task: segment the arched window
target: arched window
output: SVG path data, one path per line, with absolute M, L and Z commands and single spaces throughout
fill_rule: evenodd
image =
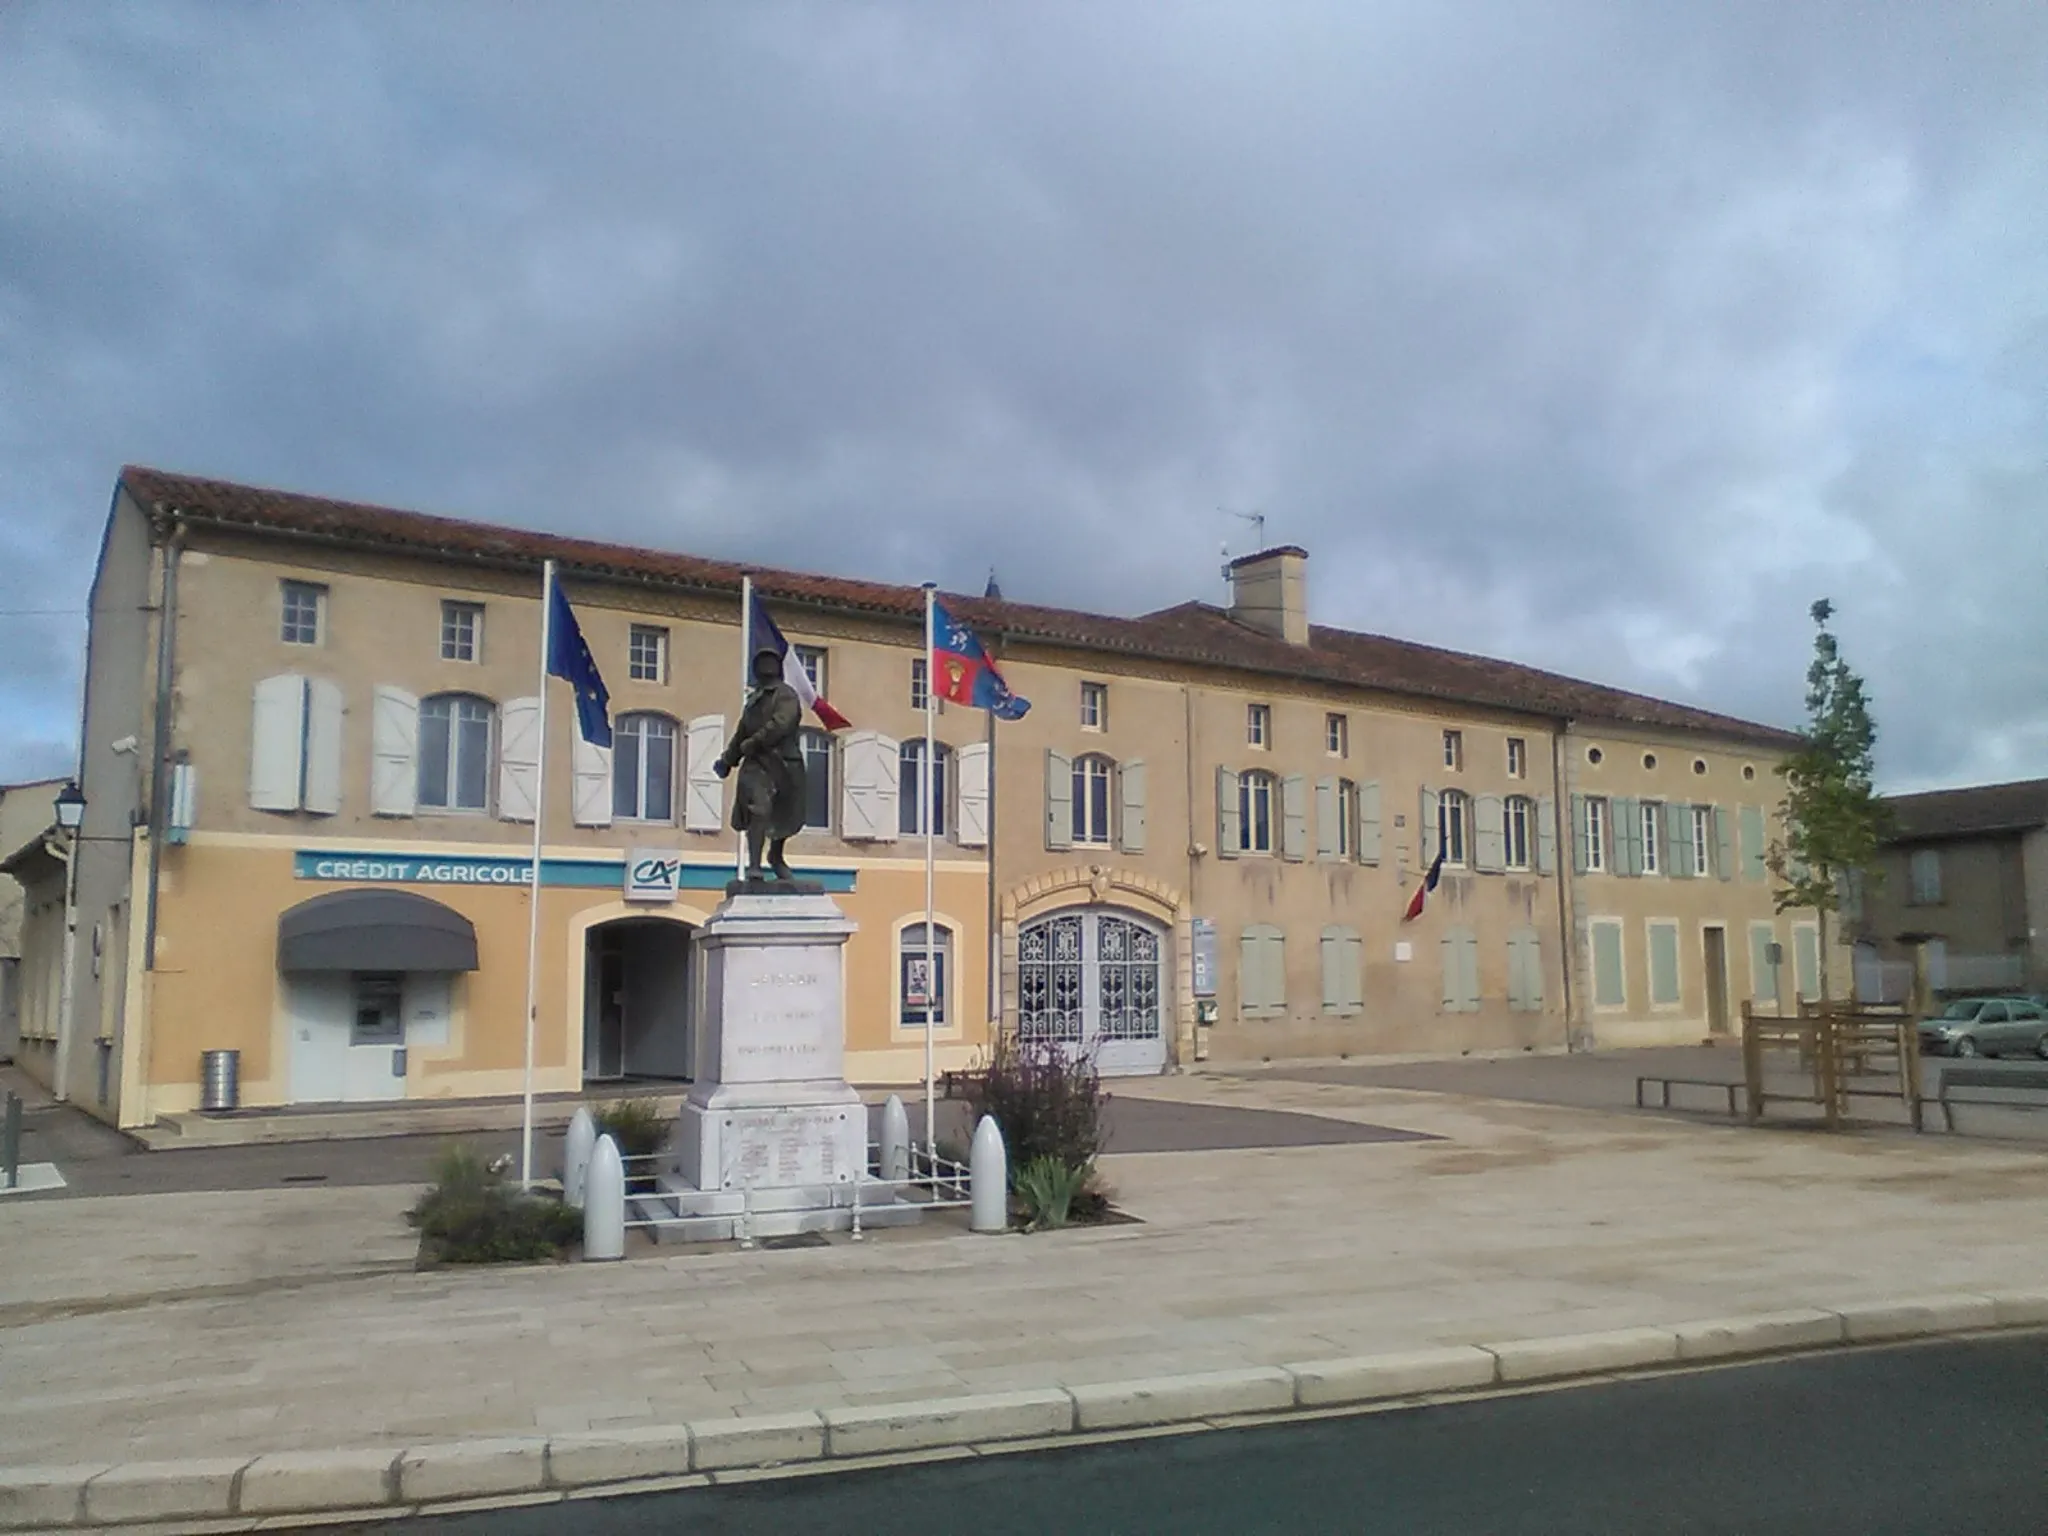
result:
M 935 925 L 932 943 L 928 949 L 925 923 L 908 924 L 899 936 L 899 1020 L 902 1028 L 923 1030 L 928 1022 L 937 1029 L 946 1027 L 951 965 L 952 933 L 945 925 Z
M 1271 773 L 1254 769 L 1241 775 L 1239 781 L 1239 847 L 1241 852 L 1268 853 L 1273 851 L 1273 811 L 1275 796 L 1275 779 Z
M 831 826 L 833 748 L 832 735 L 822 730 L 806 727 L 800 734 L 806 774 L 806 804 L 804 826 L 806 830 L 829 831 Z
M 1086 755 L 1074 760 L 1072 774 L 1072 839 L 1075 844 L 1108 845 L 1111 841 L 1111 787 L 1114 770 L 1109 758 L 1098 755 Z
M 1526 796 L 1510 796 L 1504 801 L 1503 822 L 1504 864 L 1508 870 L 1525 871 L 1531 867 L 1530 848 L 1530 826 L 1533 819 L 1532 801 Z
M 925 742 L 922 737 L 902 741 L 899 750 L 899 832 L 903 835 L 923 835 L 927 827 L 919 812 Z M 951 753 L 950 747 L 943 743 L 935 743 L 929 803 L 933 836 L 946 835 L 947 775 Z
M 674 818 L 674 792 L 677 728 L 675 720 L 655 712 L 622 715 L 614 725 L 613 764 L 613 813 L 615 819 L 670 823 Z
M 1463 866 L 1468 862 L 1467 835 L 1470 808 L 1468 797 L 1460 790 L 1447 790 L 1442 793 L 1440 804 L 1442 825 L 1444 862 L 1448 865 Z
M 487 700 L 472 695 L 451 693 L 430 696 L 420 701 L 418 721 L 418 805 L 429 808 L 481 812 L 487 810 L 496 708 Z

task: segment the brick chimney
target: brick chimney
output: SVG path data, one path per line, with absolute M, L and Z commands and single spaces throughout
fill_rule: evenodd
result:
M 1310 637 L 1306 602 L 1306 550 L 1286 544 L 1234 559 L 1227 567 L 1232 586 L 1231 616 L 1252 627 L 1293 644 L 1306 645 Z

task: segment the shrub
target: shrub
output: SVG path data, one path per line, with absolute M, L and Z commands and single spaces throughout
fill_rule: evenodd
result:
M 673 1120 L 661 1113 L 657 1101 L 650 1098 L 629 1098 L 598 1106 L 593 1112 L 597 1134 L 612 1136 L 623 1158 L 652 1155 L 662 1150 L 672 1129 Z
M 432 1256 L 447 1263 L 529 1262 L 555 1258 L 582 1234 L 581 1215 L 557 1200 L 532 1194 L 510 1184 L 471 1148 L 457 1144 L 446 1149 L 434 1160 L 434 1182 L 408 1213 L 408 1221 L 419 1230 Z
M 1042 1155 L 1019 1168 L 1015 1182 L 1016 1193 L 1029 1229 L 1039 1230 L 1063 1227 L 1067 1224 L 1074 1199 L 1094 1174 L 1091 1165 L 1070 1166 L 1053 1157 Z
M 1068 1057 L 1054 1040 L 1020 1041 L 1007 1031 L 997 1033 L 989 1049 L 985 1069 L 974 1078 L 969 1089 L 969 1105 L 976 1120 L 985 1113 L 993 1117 L 1003 1134 L 1014 1188 L 1019 1170 L 1041 1158 L 1051 1158 L 1068 1170 L 1083 1170 L 1093 1163 L 1103 1146 L 1102 1106 L 1107 1100 L 1092 1056 Z

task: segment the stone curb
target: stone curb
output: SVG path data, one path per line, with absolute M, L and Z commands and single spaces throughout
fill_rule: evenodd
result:
M 1706 1361 L 1724 1362 L 1794 1351 L 2048 1326 L 2048 1289 L 1991 1294 L 1950 1293 L 1544 1338 L 1529 1338 L 1137 1380 L 541 1437 L 482 1438 L 401 1448 L 315 1451 L 123 1464 L 0 1467 L 0 1532 L 147 1529 L 283 1529 L 327 1515 L 363 1517 L 548 1500 L 795 1465 L 1022 1442 L 1057 1444 L 1065 1437 L 1152 1426 L 1240 1423 L 1299 1410 L 1359 1407 Z

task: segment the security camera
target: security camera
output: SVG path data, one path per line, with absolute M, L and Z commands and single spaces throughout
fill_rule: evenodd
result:
M 138 738 L 132 734 L 123 737 L 111 743 L 110 750 L 117 754 L 126 754 L 133 753 L 137 750 L 139 745 Z

